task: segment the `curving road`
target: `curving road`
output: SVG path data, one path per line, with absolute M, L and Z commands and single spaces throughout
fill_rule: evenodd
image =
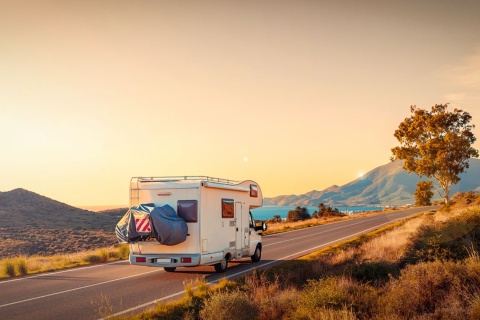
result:
M 223 277 L 232 278 L 238 277 L 256 268 L 263 268 L 299 257 L 332 244 L 375 229 L 395 221 L 420 212 L 436 209 L 435 207 L 409 209 L 378 215 L 348 220 L 300 230 L 267 236 L 263 238 L 262 261 L 252 264 L 249 259 L 230 262 L 226 274 L 216 274 L 212 267 L 179 268 L 173 273 L 168 273 L 159 268 L 132 266 L 126 261 L 78 268 L 9 280 L 0 281 L 0 313 L 3 319 L 24 319 L 31 316 L 37 319 L 97 319 L 110 315 L 137 313 L 159 301 L 178 298 L 183 295 L 185 281 L 193 281 L 198 278 L 204 278 L 212 284 Z

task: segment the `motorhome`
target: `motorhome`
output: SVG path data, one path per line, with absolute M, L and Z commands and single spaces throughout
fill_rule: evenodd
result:
M 253 263 L 260 261 L 262 252 L 262 239 L 259 231 L 265 231 L 267 227 L 264 221 L 256 222 L 250 210 L 263 206 L 263 199 L 260 187 L 256 182 L 249 180 L 241 182 L 204 176 L 181 176 L 179 177 L 133 177 L 130 183 L 130 210 L 118 224 L 116 231 L 119 242 L 128 242 L 130 246 L 129 263 L 136 265 L 162 267 L 168 272 L 173 272 L 178 267 L 191 267 L 205 265 L 213 266 L 217 272 L 226 272 L 228 261 L 250 257 Z

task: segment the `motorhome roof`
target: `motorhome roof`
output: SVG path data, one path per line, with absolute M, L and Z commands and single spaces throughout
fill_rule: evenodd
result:
M 132 180 L 137 179 L 138 182 L 146 183 L 151 182 L 180 182 L 187 181 L 191 182 L 196 181 L 205 181 L 231 185 L 240 183 L 239 181 L 228 179 L 211 177 L 207 176 L 158 176 L 154 177 L 133 177 Z

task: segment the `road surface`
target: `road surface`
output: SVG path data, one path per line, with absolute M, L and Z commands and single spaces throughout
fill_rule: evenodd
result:
M 433 209 L 433 207 L 415 208 L 343 221 L 264 237 L 263 244 L 262 261 L 253 264 L 248 258 L 237 261 L 230 261 L 226 274 L 217 274 L 212 267 L 179 268 L 173 273 L 166 272 L 161 268 L 151 268 L 131 265 L 126 261 L 83 267 L 8 280 L 0 281 L 0 310 L 1 318 L 10 320 L 30 318 L 41 319 L 98 319 L 110 314 L 121 315 L 136 313 L 153 306 L 155 302 L 178 298 L 184 294 L 184 282 L 202 278 L 211 283 L 217 281 L 223 277 L 236 278 L 256 268 L 264 268 L 299 257 L 332 244 L 375 229 L 416 213 Z

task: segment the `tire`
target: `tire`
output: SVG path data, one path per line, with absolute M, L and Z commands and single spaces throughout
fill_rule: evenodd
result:
M 255 250 L 254 255 L 251 256 L 252 263 L 253 262 L 259 262 L 261 258 L 261 246 L 259 245 L 258 244 Z
M 164 270 L 167 272 L 174 272 L 176 269 L 176 267 L 164 267 Z
M 226 270 L 228 265 L 228 261 L 225 256 L 221 261 L 221 262 L 214 265 L 215 271 L 218 273 L 224 273 Z

